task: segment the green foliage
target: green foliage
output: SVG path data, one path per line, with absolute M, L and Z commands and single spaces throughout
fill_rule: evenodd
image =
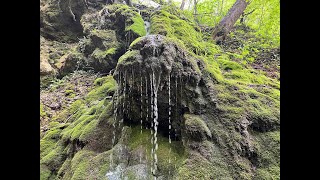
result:
M 222 18 L 226 15 L 228 11 L 232 6 L 236 0 L 203 0 L 205 1 L 200 1 L 197 6 L 197 10 L 199 15 L 197 17 L 199 23 L 208 25 L 213 27 L 217 25 Z M 192 13 L 192 9 L 188 12 L 191 14 Z
M 256 35 L 264 39 L 268 42 L 269 46 L 279 46 L 280 40 L 280 0 L 256 0 L 251 2 L 245 10 L 244 14 L 249 14 L 244 17 L 244 24 L 254 30 Z M 198 14 L 197 18 L 200 23 L 208 26 L 215 27 L 220 21 L 227 13 L 232 6 L 236 0 L 227 0 L 229 1 L 221 0 L 205 0 L 198 3 L 197 8 Z M 193 14 L 192 10 L 187 10 L 188 14 Z M 236 24 L 239 25 L 240 23 L 239 19 Z
M 248 15 L 245 22 L 247 26 L 251 27 L 252 29 L 256 30 L 256 34 L 261 37 L 268 40 L 268 42 L 275 46 L 279 46 L 280 42 L 280 1 L 278 0 L 256 0 L 249 4 L 245 11 L 245 13 L 247 13 L 253 11 L 252 13 Z

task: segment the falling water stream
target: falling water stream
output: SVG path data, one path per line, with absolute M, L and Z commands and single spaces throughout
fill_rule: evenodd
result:
M 150 33 L 150 22 L 146 21 L 144 21 L 144 23 L 146 31 L 146 35 L 149 35 Z
M 143 140 L 143 128 L 148 129 L 148 125 L 150 128 L 151 139 L 149 139 L 151 144 L 151 152 L 148 152 L 147 148 L 145 148 L 145 158 L 143 155 L 143 151 L 139 151 L 139 161 L 140 165 L 145 159 L 145 162 L 151 162 L 149 171 L 155 180 L 157 179 L 158 170 L 158 158 L 157 154 L 158 146 L 158 131 L 159 123 L 158 119 L 159 114 L 158 109 L 158 89 L 162 90 L 162 86 L 159 88 L 161 75 L 161 71 L 157 71 L 151 67 L 150 71 L 144 76 L 141 71 L 139 74 L 134 74 L 136 70 L 134 68 L 120 72 L 119 73 L 117 79 L 119 85 L 114 97 L 114 120 L 112 124 L 113 129 L 112 148 L 114 148 L 116 139 L 116 123 L 118 123 L 118 129 L 122 129 L 120 134 L 125 136 L 124 129 L 124 122 L 128 122 L 132 126 L 135 121 L 140 122 L 140 143 L 142 148 Z M 169 71 L 168 76 L 167 87 L 164 89 L 168 91 L 168 136 L 169 148 L 168 165 L 170 168 L 173 162 L 175 169 L 176 167 L 176 156 L 171 157 L 172 151 L 172 141 L 177 140 L 177 135 L 179 131 L 176 126 L 172 126 L 172 120 L 179 122 L 179 107 L 178 99 L 181 99 L 182 86 L 181 83 L 181 74 L 172 75 Z M 110 177 L 120 173 L 121 177 L 123 169 L 114 164 L 113 159 L 113 150 L 110 155 L 110 166 L 112 171 L 108 172 L 106 176 Z M 158 52 L 155 36 L 152 35 L 150 43 L 152 49 L 153 57 L 157 56 Z M 136 103 L 133 102 L 137 102 L 140 113 L 138 116 L 133 116 L 132 113 L 136 112 L 134 106 Z M 145 20 L 145 25 L 148 35 L 150 28 L 150 23 Z M 125 142 L 120 148 L 120 155 L 127 148 Z M 169 178 L 172 174 L 173 170 L 169 168 Z M 150 126 L 143 122 L 150 123 Z M 121 155 L 118 156 L 120 161 Z M 138 119 L 134 119 L 134 117 L 138 117 Z M 178 92 L 181 95 L 178 97 Z
M 154 114 L 153 116 L 154 110 L 154 105 L 153 94 L 154 96 L 153 89 L 153 80 L 152 82 L 153 77 L 154 76 L 150 75 L 150 87 L 151 91 L 150 92 L 151 100 L 150 104 L 151 102 L 151 117 L 153 120 Z M 153 133 L 153 122 L 151 119 L 151 142 L 152 146 L 151 151 L 151 157 L 152 163 L 155 161 L 154 160 L 153 156 L 154 152 L 154 143 L 153 136 L 154 138 Z M 152 164 L 151 167 L 151 173 L 155 172 L 153 170 L 153 164 Z
M 142 94 L 143 90 L 142 85 L 142 77 L 140 72 L 140 142 L 142 145 L 142 125 L 143 121 L 142 116 L 142 110 L 143 98 Z M 139 159 L 140 165 L 142 161 L 142 153 L 140 150 Z
M 152 82 L 153 88 L 153 93 L 154 99 L 153 97 L 154 103 L 153 102 L 154 108 L 153 107 L 154 112 L 154 141 L 153 143 L 155 147 L 154 148 L 154 154 L 153 152 L 154 158 L 153 156 L 154 160 L 153 174 L 155 175 L 157 168 L 158 160 L 156 150 L 157 152 L 158 146 L 157 140 L 158 122 L 158 112 L 157 101 L 157 97 L 158 83 L 156 81 L 155 76 L 153 71 L 152 74 L 152 78 L 153 84 Z M 159 79 L 158 82 L 160 81 Z M 159 77 L 160 79 L 160 76 Z M 156 180 L 156 177 L 155 178 Z
M 171 76 L 169 72 L 168 85 L 168 102 L 169 110 L 168 115 L 169 131 L 169 147 L 170 145 L 169 154 L 169 166 L 170 168 L 171 162 L 171 157 L 170 159 L 171 149 L 171 101 L 170 99 L 171 95 L 171 91 L 170 82 Z M 169 177 L 171 172 L 169 168 L 169 175 Z

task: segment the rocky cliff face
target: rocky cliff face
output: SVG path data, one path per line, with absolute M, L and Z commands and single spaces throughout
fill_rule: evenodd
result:
M 205 39 L 199 28 L 179 10 L 171 6 L 163 6 L 156 9 L 138 5 L 137 8 L 121 4 L 105 5 L 105 2 L 64 0 L 60 1 L 41 1 L 42 24 L 41 29 L 41 72 L 43 83 L 50 84 L 46 78 L 65 77 L 41 91 L 40 121 L 42 122 L 40 147 L 40 159 L 41 179 L 151 179 L 155 178 L 160 179 L 279 179 L 280 148 L 279 129 L 280 125 L 279 108 L 279 81 L 234 60 L 224 53 L 220 47 Z M 151 22 L 150 36 L 146 32 L 143 18 Z M 59 99 L 60 104 L 58 108 L 50 103 Z M 56 11 L 60 7 L 62 12 Z

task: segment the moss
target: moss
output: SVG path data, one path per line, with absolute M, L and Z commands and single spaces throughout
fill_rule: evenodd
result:
M 110 101 L 105 107 L 105 101 L 101 101 L 96 104 L 91 106 L 91 107 L 86 109 L 82 114 L 61 133 L 62 138 L 64 141 L 71 140 L 79 139 L 81 141 L 85 142 L 89 141 L 97 130 L 96 131 L 97 124 L 98 126 L 99 121 L 107 117 L 107 115 L 110 111 L 110 109 L 112 104 Z
M 127 59 L 132 58 L 136 56 L 140 55 L 140 54 L 139 50 L 130 50 L 132 51 L 128 51 L 123 55 L 119 58 L 118 63 L 119 64 L 124 63 L 122 62 L 129 60 Z
M 116 54 L 117 50 L 117 48 L 111 48 L 107 50 L 106 51 L 106 55 L 112 55 Z
M 114 31 L 112 30 L 106 30 L 92 29 L 94 30 L 90 31 L 91 36 L 95 36 L 101 38 L 99 39 L 107 40 L 111 38 L 115 38 L 115 34 L 116 35 Z
M 132 31 L 140 36 L 144 36 L 146 35 L 146 31 L 144 26 L 144 22 L 142 18 L 139 13 L 135 13 L 135 16 L 130 19 L 134 22 L 133 23 L 132 25 L 126 27 L 125 30 L 126 31 L 130 31 L 130 30 Z
M 79 135 L 79 140 L 81 141 L 85 141 L 90 139 L 88 138 L 93 134 L 96 127 L 97 127 L 98 121 L 99 120 L 93 120 L 85 126 L 80 136 Z
M 220 59 L 222 58 L 218 59 L 218 63 L 219 63 L 221 68 L 224 70 L 232 70 L 243 69 L 243 68 L 239 63 L 232 61 L 224 59 Z
M 112 78 L 114 77 L 110 75 L 108 76 L 106 76 L 105 79 L 104 83 L 99 86 L 98 84 L 94 89 L 89 92 L 85 98 L 86 102 L 92 102 L 96 100 L 101 100 L 107 96 L 108 95 L 110 95 L 114 93 L 117 87 L 116 81 Z M 102 81 L 101 79 L 100 81 Z
M 65 95 L 68 96 L 73 96 L 74 94 L 74 90 L 68 89 L 66 90 L 65 91 Z
M 95 153 L 91 151 L 82 150 L 78 152 L 77 152 L 71 161 L 71 168 L 73 172 L 73 176 L 72 176 L 71 180 L 82 180 L 85 178 L 83 177 L 88 177 L 90 172 L 90 163 L 89 165 L 90 160 L 95 154 Z
M 68 125 L 64 124 L 60 124 L 62 125 L 55 125 L 57 126 L 49 130 L 46 134 L 40 141 L 40 158 L 44 157 L 45 156 L 53 150 L 57 144 L 57 140 L 58 141 L 60 137 L 60 133 L 61 133 L 63 128 Z
M 40 180 L 46 180 L 50 179 L 51 173 L 51 172 L 48 168 L 48 167 L 44 165 L 40 165 Z
M 81 150 L 76 153 L 72 159 L 69 158 L 65 160 L 65 161 L 61 167 L 58 172 L 58 177 L 65 179 L 83 180 L 84 179 L 104 179 L 106 174 L 109 169 L 110 159 L 110 155 L 111 151 L 107 151 L 102 153 L 96 154 L 95 152 L 87 150 Z
M 105 175 L 109 169 L 110 163 L 110 155 L 112 151 L 111 150 L 99 154 L 93 157 L 90 162 L 90 166 L 94 168 L 96 168 L 96 170 L 94 174 L 96 177 L 100 177 L 100 179 L 102 179 L 106 176 Z
M 126 173 L 126 178 L 127 176 L 128 180 L 138 180 L 139 179 L 135 174 L 133 171 L 130 171 Z
M 121 4 L 114 4 L 106 7 L 111 15 L 111 18 L 116 18 L 114 23 L 116 27 L 120 27 L 124 23 L 124 34 L 130 33 L 135 38 L 131 39 L 133 40 L 138 37 L 144 36 L 146 35 L 146 31 L 144 26 L 144 22 L 141 16 L 136 8 Z M 121 28 L 120 31 L 123 31 Z
M 69 179 L 66 177 L 69 177 L 70 172 L 68 175 L 68 171 L 69 173 L 71 169 L 71 158 L 67 158 L 62 165 L 57 174 L 57 176 L 61 178 L 61 177 L 65 177 L 62 179 Z
M 40 117 L 45 117 L 47 114 L 44 109 L 44 106 L 41 102 L 40 105 Z
M 280 178 L 280 168 L 278 166 L 274 166 L 266 169 L 260 168 L 259 167 L 256 171 L 256 174 L 254 178 L 252 179 L 259 180 L 279 180 Z
M 65 159 L 65 154 L 61 152 L 63 152 L 64 148 L 60 143 L 56 143 L 54 149 L 52 150 L 47 154 L 43 157 L 41 158 L 40 163 L 45 165 L 52 171 L 57 171 L 59 168 L 63 163 Z
M 71 140 L 78 139 L 82 133 L 82 132 L 88 123 L 89 123 L 96 117 L 93 115 L 82 115 L 82 116 L 69 126 L 61 133 L 63 139 L 69 139 Z
M 209 50 L 210 52 L 210 47 L 211 45 L 207 43 L 203 40 L 202 34 L 196 31 L 193 23 L 190 23 L 193 21 L 186 21 L 179 18 L 178 16 L 181 16 L 181 11 L 177 10 L 175 15 L 168 12 L 168 7 L 165 7 L 161 10 L 157 11 L 151 15 L 151 34 L 159 34 L 164 35 L 168 37 L 181 40 L 185 45 L 187 47 L 193 52 L 197 54 L 204 54 L 208 53 Z
M 131 48 L 138 42 L 142 39 L 142 37 L 138 37 L 140 38 L 136 38 L 130 45 L 129 48 Z
M 65 122 L 72 122 L 76 119 L 82 114 L 84 109 L 86 109 L 86 105 L 85 105 L 83 100 L 79 99 L 79 100 L 74 101 L 69 107 L 63 110 L 63 111 L 52 118 L 52 121 Z
M 98 48 L 95 49 L 91 55 L 93 58 L 103 61 L 101 60 L 107 59 L 109 59 L 113 58 L 113 54 L 114 56 L 117 52 L 118 48 L 117 47 L 114 47 L 110 48 L 106 50 L 102 50 Z
M 186 132 L 189 137 L 189 138 L 197 140 L 204 140 L 208 137 L 212 137 L 211 133 L 205 122 L 199 116 L 195 115 L 188 114 L 184 114 Z
M 231 180 L 232 178 L 229 173 L 226 169 L 219 168 L 219 167 L 211 163 L 206 159 L 198 154 L 192 154 L 190 158 L 186 160 L 182 166 L 178 169 L 177 179 L 185 180 L 190 179 L 216 179 Z
M 72 130 L 70 134 L 71 135 L 70 139 L 72 140 L 76 139 L 80 139 L 79 138 L 83 131 L 86 127 L 95 117 L 96 116 L 89 116 L 86 118 L 81 122 L 75 126 Z
M 49 123 L 49 128 L 51 129 L 59 125 L 61 123 L 57 122 L 54 121 Z

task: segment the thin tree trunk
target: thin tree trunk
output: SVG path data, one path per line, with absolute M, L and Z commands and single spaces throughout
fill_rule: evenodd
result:
M 185 3 L 186 0 L 182 0 L 182 2 L 180 8 L 182 11 L 184 9 Z
M 225 37 L 231 30 L 234 25 L 246 8 L 249 3 L 247 0 L 237 0 L 228 12 L 226 16 L 224 17 L 223 18 L 215 28 L 214 32 L 213 33 L 213 39 L 219 42 L 225 38 Z

